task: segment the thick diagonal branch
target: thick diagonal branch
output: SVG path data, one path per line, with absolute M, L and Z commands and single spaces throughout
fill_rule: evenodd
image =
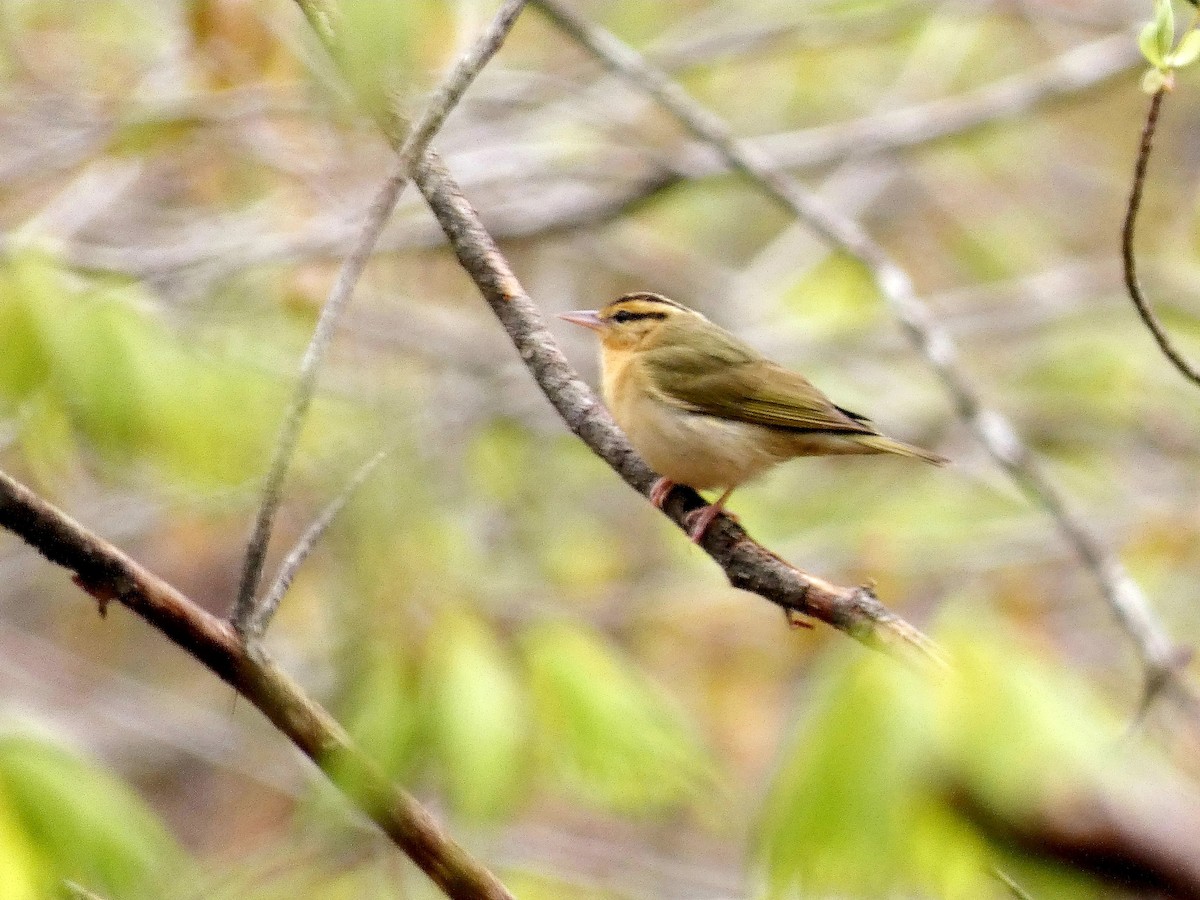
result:
M 438 156 L 431 150 L 413 171 L 414 181 L 425 197 L 461 263 L 500 322 L 541 389 L 574 433 L 636 490 L 647 496 L 657 476 L 636 453 L 589 387 L 577 375 L 553 339 L 540 314 Z M 940 662 L 936 648 L 922 633 L 883 606 L 868 589 L 837 586 L 800 571 L 749 538 L 743 529 L 725 516 L 706 535 L 702 546 L 724 570 L 732 585 L 759 594 L 789 612 L 822 620 L 874 648 Z M 682 529 L 685 515 L 705 503 L 694 490 L 675 488 L 664 510 Z
M 535 380 L 571 429 L 633 488 L 647 497 L 656 476 L 634 450 L 598 399 L 570 365 L 545 326 L 541 316 L 435 150 L 430 147 L 411 170 L 411 176 L 429 204 L 459 260 L 500 321 Z M 865 644 L 923 664 L 944 665 L 941 654 L 929 638 L 881 604 L 869 588 L 840 587 L 800 571 L 749 538 L 741 527 L 723 515 L 705 535 L 703 547 L 722 567 L 732 585 L 760 594 L 790 614 L 822 620 Z M 704 505 L 703 499 L 691 489 L 675 488 L 664 510 L 682 529 L 685 514 Z M 297 0 L 329 51 L 335 51 L 336 34 L 324 27 L 323 5 L 314 0 Z M 389 121 L 380 126 L 398 153 L 402 150 Z
M 514 900 L 499 880 L 443 831 L 436 821 L 413 797 L 391 785 L 384 774 L 355 747 L 340 725 L 262 653 L 249 651 L 229 623 L 215 617 L 122 552 L 4 473 L 0 473 L 0 526 L 16 534 L 52 562 L 73 572 L 77 583 L 100 602 L 102 612 L 113 601 L 128 607 L 249 700 L 403 850 L 448 896 L 457 900 Z

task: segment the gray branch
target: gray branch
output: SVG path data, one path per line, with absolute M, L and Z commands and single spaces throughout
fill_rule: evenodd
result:
M 499 49 L 524 6 L 524 0 L 506 0 L 486 30 L 456 65 L 438 89 L 400 148 L 396 165 L 368 210 L 359 238 L 339 271 L 302 360 L 297 385 L 284 419 L 262 493 L 262 499 L 250 539 L 231 620 L 238 632 L 246 636 L 249 623 L 253 617 L 261 634 L 271 615 L 256 612 L 256 598 L 273 523 L 282 497 L 283 485 L 298 442 L 300 430 L 313 398 L 319 367 L 334 334 L 337 322 L 366 266 L 377 241 L 408 182 L 408 170 L 412 161 L 419 158 L 475 77 Z
M 1149 685 L 1161 684 L 1178 665 L 1178 657 L 1167 634 L 1135 580 L 1045 472 L 1005 416 L 983 404 L 979 391 L 959 364 L 953 340 L 920 299 L 907 272 L 854 221 L 828 206 L 779 169 L 762 148 L 738 141 L 726 124 L 615 36 L 583 20 L 559 0 L 532 0 L 532 4 L 609 68 L 655 99 L 696 137 L 717 152 L 729 168 L 745 176 L 827 241 L 859 259 L 870 271 L 884 297 L 913 342 L 940 379 L 963 421 L 971 428 L 987 451 L 1032 501 L 1047 511 L 1094 579 L 1123 630 L 1130 636 L 1144 667 Z
M 413 178 L 443 229 L 457 257 L 504 328 L 537 383 L 571 430 L 638 492 L 647 497 L 657 476 L 638 455 L 598 399 L 572 368 L 544 324 L 544 320 L 437 154 L 431 149 L 413 171 Z M 867 587 L 841 587 L 800 571 L 751 539 L 732 519 L 722 515 L 705 536 L 701 547 L 722 567 L 732 585 L 758 594 L 781 607 L 791 617 L 810 617 L 826 622 L 867 645 L 905 657 L 941 666 L 941 655 L 933 643 L 918 630 L 885 607 Z M 670 495 L 663 511 L 683 530 L 686 514 L 706 504 L 694 490 L 677 487 Z
M 359 488 L 374 472 L 391 451 L 384 448 L 362 465 L 333 500 L 329 503 L 310 524 L 296 544 L 285 558 L 271 587 L 246 624 L 244 631 L 246 638 L 251 641 L 260 639 L 299 570 L 335 519 Z

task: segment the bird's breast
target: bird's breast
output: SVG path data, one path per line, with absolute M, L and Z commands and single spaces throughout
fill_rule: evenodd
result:
M 603 363 L 603 395 L 614 417 L 634 446 L 652 468 L 670 480 L 700 489 L 733 487 L 754 477 L 790 455 L 779 446 L 779 434 L 760 426 L 687 410 L 665 398 L 654 388 L 648 376 L 630 354 L 606 354 Z

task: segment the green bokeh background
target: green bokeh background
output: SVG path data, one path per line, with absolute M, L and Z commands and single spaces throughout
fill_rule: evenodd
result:
M 359 464 L 385 445 L 396 449 L 355 496 L 297 577 L 268 639 L 283 664 L 522 898 L 1009 897 L 999 869 L 1039 898 L 1117 896 L 1086 877 L 997 845 L 946 797 L 952 781 L 1013 816 L 1037 803 L 1044 773 L 1125 795 L 1129 772 L 1156 772 L 1153 791 L 1195 792 L 1194 736 L 1158 708 L 1131 745 L 1121 742 L 1143 687 L 1136 655 L 1050 520 L 984 454 L 856 261 L 824 247 L 750 185 L 728 175 L 685 179 L 602 216 L 585 212 L 698 152 L 673 122 L 529 11 L 435 142 L 544 313 L 596 306 L 628 289 L 658 290 L 696 307 L 896 435 L 953 458 L 944 471 L 896 460 L 802 460 L 738 491 L 730 506 L 756 538 L 802 568 L 842 584 L 872 582 L 887 604 L 945 641 L 956 661 L 951 683 L 927 683 L 827 628 L 792 631 L 770 603 L 732 590 L 709 560 L 585 449 L 554 416 L 414 195 L 405 197 L 345 316 L 303 435 L 268 564 L 272 568 Z M 390 153 L 362 106 L 393 102 L 412 112 L 495 10 L 492 1 L 342 2 L 344 83 L 289 1 L 0 3 L 0 465 L 218 613 L 228 609 L 263 476 L 302 351 L 365 206 L 390 167 Z M 1180 646 L 1196 641 L 1200 398 L 1160 357 L 1123 296 L 1115 251 L 1144 104 L 1133 54 L 1116 76 L 1014 117 L 895 151 L 860 148 L 793 173 L 863 224 L 908 270 L 987 402 L 1010 417 L 1082 516 L 1118 552 Z M 66 880 L 109 897 L 433 897 L 433 889 L 261 721 L 254 710 L 120 608 L 101 621 L 86 596 L 11 537 L 0 542 L 0 899 L 64 895 Z M 801 147 L 822 129 L 968 94 L 1115 33 L 1151 16 L 1150 3 L 719 2 L 580 2 L 574 6 L 657 60 L 741 134 Z M 1171 333 L 1197 358 L 1197 75 L 1185 70 L 1166 106 L 1138 239 L 1145 282 Z M 592 336 L 552 325 L 567 354 L 594 385 Z

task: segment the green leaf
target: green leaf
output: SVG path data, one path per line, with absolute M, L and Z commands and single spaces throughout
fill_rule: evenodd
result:
M 44 859 L 55 882 L 70 879 L 119 896 L 152 896 L 158 879 L 177 874 L 183 854 L 153 814 L 122 782 L 55 746 L 30 737 L 10 735 L 0 739 L 0 796 L 6 797 L 14 818 Z
M 1174 68 L 1182 68 L 1190 65 L 1200 58 L 1200 30 L 1192 29 L 1184 36 L 1175 51 L 1169 55 L 1166 61 L 1168 65 Z
M 3 880 L 3 885 L 0 895 L 7 900 L 39 900 L 47 894 L 47 889 L 52 883 L 50 868 L 43 859 L 11 809 L 4 791 L 0 788 L 0 870 Z
M 1168 79 L 1168 74 L 1160 68 L 1150 68 L 1144 75 L 1141 82 L 1141 87 L 1144 92 L 1151 95 L 1155 94 L 1164 87 Z
M 928 689 L 909 674 L 881 660 L 866 659 L 825 681 L 829 688 L 814 706 L 772 788 L 762 826 L 759 853 L 773 888 L 783 897 L 793 890 L 808 894 L 893 895 L 909 890 L 938 893 L 952 880 L 966 891 L 962 896 L 986 896 L 986 872 L 981 841 L 925 797 L 921 789 L 921 772 L 931 764 L 934 710 Z
M 1156 22 L 1152 21 L 1144 25 L 1139 34 L 1139 47 L 1146 60 L 1157 69 L 1165 66 L 1165 61 L 1159 51 L 1158 40 L 1158 30 Z
M 680 710 L 613 648 L 592 633 L 571 625 L 555 623 L 541 625 L 526 634 L 523 645 L 529 671 L 540 745 L 550 765 L 569 788 L 589 801 L 625 811 L 647 811 L 711 798 L 713 776 L 711 764 Z
M 391 778 L 404 779 L 413 761 L 417 736 L 416 691 L 406 665 L 387 642 L 374 642 L 365 654 L 365 663 L 352 677 L 352 691 L 344 703 L 343 715 L 347 730 L 366 754 L 376 761 Z
M 83 279 L 66 272 L 47 256 L 31 252 L 0 260 L 0 397 L 8 397 L 16 406 L 36 395 L 49 413 L 64 417 L 69 434 L 81 438 L 100 461 L 117 466 L 140 466 L 197 486 L 239 484 L 259 472 L 274 436 L 285 387 L 252 368 L 182 338 L 152 312 L 152 306 L 136 287 Z M 268 344 L 250 346 L 242 359 L 266 352 Z
M 443 773 L 450 802 L 460 815 L 477 820 L 494 819 L 511 808 L 523 779 L 529 735 L 527 704 L 513 666 L 499 640 L 480 618 L 457 611 L 441 617 L 428 643 L 425 671 L 425 712 L 432 744 Z
M 62 474 L 68 470 L 75 458 L 77 449 L 69 415 L 60 398 L 46 390 L 39 390 L 31 395 L 19 408 L 20 443 L 24 459 L 31 472 L 34 483 L 49 496 L 57 495 L 64 479 Z
M 1172 0 L 1156 0 L 1156 14 L 1155 19 L 1157 48 L 1160 58 L 1165 58 L 1174 45 L 1174 32 L 1175 28 L 1173 6 Z
M 961 898 L 998 896 L 989 872 L 991 866 L 1016 867 L 1034 896 L 1093 897 L 1094 885 L 1071 870 L 1012 857 L 960 813 L 949 796 L 951 786 L 967 790 L 989 808 L 1019 820 L 1056 792 L 1069 797 L 1071 789 L 1112 783 L 1113 772 L 1149 776 L 1157 767 L 1129 750 L 1116 767 L 1108 766 L 1121 725 L 1087 689 L 1012 640 L 976 638 L 978 634 L 1003 635 L 1001 624 L 974 619 L 969 629 L 939 636 L 953 659 L 953 675 L 933 684 L 878 658 L 862 658 L 822 681 L 828 689 L 813 705 L 771 789 L 760 833 L 758 854 L 774 897 L 845 895 Z
M 1157 68 L 1164 68 L 1167 64 L 1166 59 L 1174 43 L 1174 14 L 1171 0 L 1156 0 L 1155 9 L 1155 19 L 1145 25 L 1139 35 L 1139 46 L 1146 59 Z

